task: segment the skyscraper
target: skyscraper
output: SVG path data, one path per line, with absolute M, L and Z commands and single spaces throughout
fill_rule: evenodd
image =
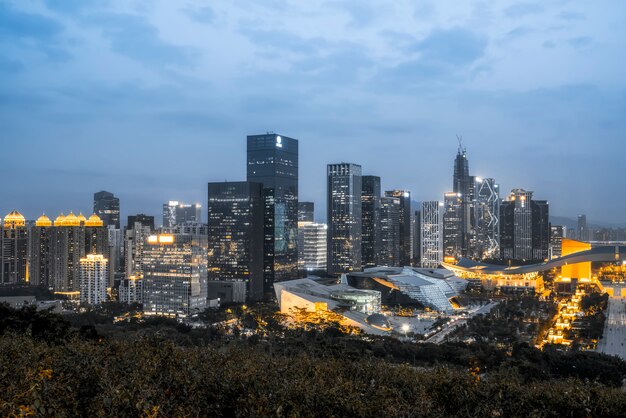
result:
M 297 278 L 297 256 L 298 188 L 298 140 L 272 133 L 258 135 L 247 136 L 247 181 L 261 183 L 263 187 L 264 207 L 264 294 L 273 294 L 273 282 Z
M 328 228 L 326 224 L 323 224 L 311 222 L 304 222 L 301 228 L 302 240 L 303 245 L 302 258 L 302 269 L 309 271 L 322 271 L 327 269 L 327 232 Z
M 201 222 L 201 204 L 187 204 L 177 201 L 170 201 L 167 203 L 163 204 L 163 228 L 171 228 L 177 225 L 190 222 L 199 223 Z
M 155 225 L 154 216 L 150 216 L 145 214 L 138 214 L 136 215 L 132 215 L 128 216 L 127 224 L 127 228 L 130 229 L 134 228 L 135 223 L 139 223 L 139 224 L 150 228 L 151 232 L 155 230 Z
M 361 235 L 362 231 L 362 170 L 360 165 L 345 163 L 329 164 L 327 168 L 328 186 L 327 206 L 328 232 L 328 254 L 327 258 L 328 266 L 328 273 L 333 275 L 354 271 L 360 271 L 362 267 Z
M 298 222 L 314 222 L 314 202 L 298 202 Z
M 411 250 L 412 246 L 411 241 L 412 234 L 411 227 L 411 196 L 409 191 L 403 190 L 393 190 L 391 191 L 386 191 L 384 196 L 389 197 L 397 198 L 399 202 L 399 212 L 398 216 L 399 228 L 399 246 L 400 250 L 398 262 L 400 266 L 410 266 L 411 262 Z
M 443 260 L 443 204 L 437 201 L 424 201 L 421 206 L 421 266 L 425 268 L 438 268 Z
M 108 260 L 100 254 L 87 254 L 85 258 L 80 258 L 80 299 L 81 303 L 92 305 L 98 305 L 106 301 L 107 296 L 108 270 Z
M 476 178 L 475 206 L 474 211 L 476 238 L 476 246 L 475 257 L 480 258 L 495 258 L 499 257 L 500 249 L 500 205 L 499 186 L 492 177 L 487 179 Z
M 25 219 L 18 211 L 13 211 L 4 218 L 4 222 L 0 232 L 0 285 L 25 284 L 29 282 L 28 269 L 28 231 L 26 227 Z
M 380 231 L 381 243 L 378 258 L 378 264 L 384 266 L 397 267 L 401 265 L 401 247 L 400 230 L 401 202 L 399 197 L 381 197 L 380 224 Z
M 207 299 L 207 247 L 206 238 L 199 235 L 153 235 L 148 238 L 144 253 L 144 314 L 149 316 L 186 317 L 192 316 L 206 309 Z
M 587 220 L 586 215 L 582 214 L 578 216 L 577 235 L 577 239 L 580 241 L 589 241 L 590 237 L 589 236 L 589 231 L 587 225 Z
M 412 265 L 421 266 L 421 230 L 422 226 L 421 223 L 421 204 L 418 206 L 420 210 L 414 211 L 413 224 L 414 231 L 413 240 L 413 260 Z
M 533 192 L 520 189 L 513 189 L 507 200 L 502 202 L 500 212 L 500 250 L 502 259 L 541 261 L 548 258 L 550 235 L 548 202 L 532 199 Z
M 381 240 L 381 179 L 377 176 L 362 176 L 362 263 L 364 268 L 374 267 L 380 264 Z
M 53 261 L 51 255 L 53 236 L 53 232 L 52 222 L 47 216 L 43 215 L 37 219 L 31 230 L 29 238 L 29 251 L 30 255 L 29 266 L 30 284 L 36 286 L 40 286 L 47 289 L 51 289 L 52 273 L 52 269 Z
M 550 226 L 550 251 L 549 258 L 553 259 L 561 257 L 562 253 L 562 243 L 564 236 L 564 226 Z
M 240 281 L 246 283 L 247 299 L 255 301 L 263 298 L 264 289 L 263 272 L 264 208 L 263 189 L 261 183 L 247 182 L 222 182 L 208 184 L 208 279 L 214 281 Z
M 119 198 L 115 197 L 112 193 L 105 191 L 101 191 L 94 194 L 94 212 L 104 223 L 105 227 L 113 226 L 117 229 L 120 229 L 120 203 Z
M 457 260 L 463 256 L 464 244 L 463 240 L 464 236 L 462 228 L 463 226 L 463 201 L 461 193 L 455 192 L 449 192 L 444 194 L 443 234 L 443 247 L 444 257 L 448 257 Z
M 469 175 L 469 163 L 467 157 L 467 151 L 459 139 L 459 147 L 454 163 L 453 186 L 453 192 L 459 194 L 462 200 L 462 215 L 460 219 L 460 224 L 458 228 L 461 232 L 461 241 L 460 256 L 466 256 L 470 255 L 470 250 L 473 230 L 472 229 L 472 219 L 474 196 L 474 177 Z

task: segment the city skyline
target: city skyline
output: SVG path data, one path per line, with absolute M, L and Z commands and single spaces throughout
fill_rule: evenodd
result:
M 449 188 L 449 172 L 458 134 L 464 137 L 474 175 L 497 179 L 503 194 L 517 187 L 533 191 L 549 199 L 554 214 L 574 218 L 584 212 L 591 223 L 622 224 L 626 197 L 619 194 L 626 104 L 622 56 L 614 51 L 624 50 L 623 3 L 605 0 L 602 8 L 582 2 L 505 2 L 489 5 L 473 1 L 453 6 L 427 2 L 395 2 L 380 13 L 372 2 L 354 4 L 278 1 L 246 8 L 241 4 L 215 4 L 204 8 L 195 3 L 158 1 L 144 7 L 125 2 L 2 1 L 0 7 L 2 26 L 0 73 L 5 81 L 0 88 L 3 149 L 0 159 L 0 177 L 20 180 L 4 182 L 0 209 L 3 215 L 16 208 L 32 220 L 44 212 L 53 215 L 72 207 L 89 213 L 89 195 L 99 190 L 109 190 L 121 199 L 123 215 L 145 212 L 158 217 L 160 204 L 171 199 L 203 203 L 206 181 L 240 180 L 245 173 L 245 136 L 270 130 L 300 139 L 300 199 L 317 202 L 317 215 L 323 221 L 326 164 L 345 161 L 362 165 L 365 175 L 381 176 L 383 190 L 410 189 L 414 201 L 438 200 Z M 24 155 L 27 166 L 15 155 Z

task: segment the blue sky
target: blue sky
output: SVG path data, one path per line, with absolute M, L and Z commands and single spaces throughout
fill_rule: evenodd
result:
M 450 189 L 457 133 L 465 138 L 472 174 L 496 178 L 504 192 L 519 187 L 534 190 L 537 198 L 550 200 L 552 215 L 573 216 L 585 212 L 592 221 L 626 223 L 626 195 L 623 191 L 626 147 L 626 3 L 622 1 L 408 1 L 261 0 L 257 1 L 0 0 L 0 213 L 16 208 L 32 219 L 42 212 L 90 211 L 92 193 L 105 188 L 121 197 L 123 215 L 140 212 L 159 214 L 162 202 L 172 199 L 204 203 L 208 181 L 245 179 L 245 135 L 273 131 L 300 139 L 300 200 L 314 200 L 321 218 L 325 207 L 325 167 L 328 162 L 347 161 L 361 164 L 365 173 L 382 176 L 384 188 L 411 189 L 415 200 L 434 200 Z

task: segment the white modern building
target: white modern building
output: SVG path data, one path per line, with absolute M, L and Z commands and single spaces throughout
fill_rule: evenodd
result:
M 451 272 L 445 269 L 431 269 L 407 267 L 376 267 L 357 273 L 351 273 L 346 276 L 346 281 L 349 285 L 359 289 L 374 289 L 380 291 L 382 295 L 382 301 L 387 305 L 403 305 L 418 302 L 424 306 L 437 311 L 447 313 L 452 313 L 458 305 L 454 300 L 468 285 L 468 281 L 457 277 Z
M 98 305 L 107 301 L 108 266 L 108 260 L 103 255 L 97 254 L 89 254 L 84 258 L 80 258 L 80 302 L 85 304 L 94 305 Z
M 299 269 L 309 271 L 326 270 L 327 266 L 327 242 L 328 226 L 324 224 L 312 222 L 298 222 L 299 265 Z
M 299 279 L 295 280 L 274 283 L 274 288 L 281 312 L 285 314 L 292 314 L 294 308 L 303 309 L 309 312 L 319 312 L 332 311 L 342 316 L 342 324 L 360 328 L 363 332 L 380 335 L 384 335 L 390 332 L 391 328 L 384 318 L 380 313 L 381 303 L 381 293 L 373 290 L 362 290 L 351 287 L 344 283 L 327 286 L 310 279 Z
M 426 201 L 421 203 L 421 258 L 421 266 L 425 268 L 438 268 L 443 261 L 443 204 L 438 201 Z
M 118 296 L 119 302 L 128 304 L 139 303 L 143 303 L 143 276 L 130 276 L 120 281 L 118 292 Z

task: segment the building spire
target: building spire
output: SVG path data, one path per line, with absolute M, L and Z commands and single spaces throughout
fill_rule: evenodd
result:
M 465 155 L 466 154 L 466 150 L 464 146 L 463 145 L 463 137 L 457 134 L 456 136 L 459 144 L 458 153 L 459 154 Z

